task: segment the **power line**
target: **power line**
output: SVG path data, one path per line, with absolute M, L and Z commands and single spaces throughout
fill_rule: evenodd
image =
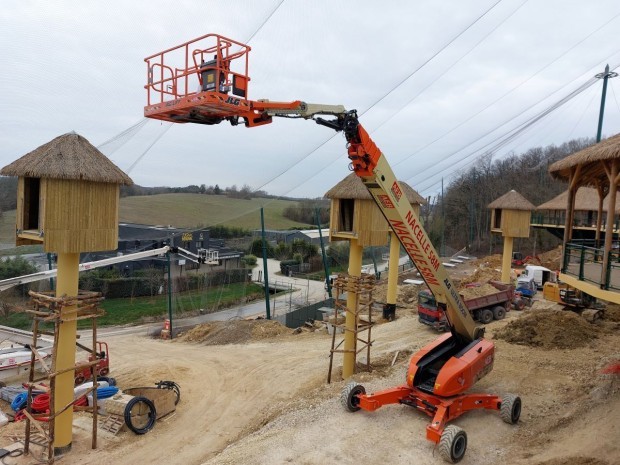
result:
M 553 64 L 562 58 L 597 32 L 606 26 L 618 17 L 620 16 L 620 12 L 574 44 L 553 60 L 538 70 L 530 76 L 476 113 L 425 145 L 394 165 L 395 167 L 405 162 L 418 153 L 432 145 L 468 122 L 485 111 L 489 108 L 497 103 L 529 81 Z M 426 170 L 422 170 L 423 173 Z
M 501 26 L 526 4 L 530 0 L 525 0 L 515 9 L 477 42 L 470 49 L 451 65 L 441 73 L 441 77 L 445 75 L 455 66 L 466 57 L 494 32 Z M 430 87 L 437 83 L 439 79 L 436 79 L 431 81 L 428 85 L 424 87 L 401 107 L 401 108 L 392 114 L 378 126 L 374 128 L 371 134 L 377 131 L 400 113 L 403 109 L 407 107 Z
M 441 48 L 414 70 L 401 80 L 387 92 L 380 97 L 360 114 L 360 117 L 369 111 L 386 98 L 393 92 L 401 86 L 408 80 L 460 37 L 472 27 L 503 0 L 499 0 L 486 10 L 464 29 L 451 39 Z M 310 151 L 301 157 L 292 161 L 292 163 L 273 177 L 256 188 L 255 191 L 260 190 L 289 171 L 300 162 L 310 156 L 330 141 L 336 137 L 337 133 L 333 134 Z
M 259 26 L 250 36 L 244 43 L 248 44 L 256 35 L 267 23 L 273 16 L 275 13 L 280 7 L 283 4 L 284 0 L 280 0 L 273 10 L 269 13 L 265 19 Z
M 597 78 L 591 78 L 583 84 L 573 91 L 541 112 L 522 123 L 518 126 L 507 133 L 496 138 L 482 147 L 475 150 L 468 155 L 455 162 L 458 163 L 467 160 L 492 144 L 499 141 L 496 145 L 487 150 L 486 153 L 492 154 L 500 148 L 513 140 L 537 122 L 566 103 L 597 82 Z M 439 180 L 424 187 L 420 187 L 419 191 L 427 190 L 438 184 Z M 501 126 L 499 126 L 488 132 L 473 142 L 475 142 L 489 135 Z M 476 160 L 457 168 L 461 170 Z M 437 175 L 442 169 L 427 178 Z M 517 116 L 521 115 L 532 107 L 529 108 Z M 461 151 L 462 149 L 452 154 L 451 156 Z

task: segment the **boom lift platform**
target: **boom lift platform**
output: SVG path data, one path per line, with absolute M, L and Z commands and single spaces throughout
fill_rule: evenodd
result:
M 270 123 L 274 116 L 312 119 L 319 124 L 343 133 L 346 138 L 350 167 L 362 181 L 434 295 L 439 306 L 445 311 L 450 331 L 425 347 L 412 357 L 406 376 L 406 384 L 372 394 L 366 394 L 364 387 L 353 383 L 347 385 L 341 395 L 342 404 L 350 411 L 364 410 L 373 411 L 384 405 L 398 403 L 408 405 L 422 411 L 433 418 L 427 429 L 427 439 L 439 444 L 439 452 L 448 461 L 454 463 L 463 459 L 467 445 L 467 435 L 461 428 L 447 423 L 468 411 L 478 409 L 498 410 L 502 419 L 511 424 L 518 422 L 521 410 L 521 399 L 514 395 L 469 394 L 465 392 L 492 370 L 494 359 L 494 343 L 483 338 L 484 328 L 477 326 L 450 279 L 437 253 L 403 191 L 385 157 L 359 122 L 356 111 L 347 111 L 343 106 L 308 104 L 299 100 L 291 102 L 274 102 L 248 99 L 248 62 L 249 46 L 215 34 L 209 34 L 146 58 L 147 70 L 147 104 L 143 110 L 146 117 L 181 123 L 217 124 L 225 120 L 236 126 L 242 120 L 247 128 Z

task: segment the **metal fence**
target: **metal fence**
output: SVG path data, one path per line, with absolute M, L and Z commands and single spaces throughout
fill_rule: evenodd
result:
M 290 328 L 296 328 L 302 326 L 306 321 L 311 320 L 313 321 L 318 319 L 322 319 L 323 313 L 318 310 L 324 307 L 333 308 L 334 301 L 333 297 L 325 300 L 293 310 L 287 313 L 275 316 L 273 319 Z
M 603 273 L 603 265 L 604 249 L 600 247 L 595 247 L 594 241 L 574 241 L 566 245 L 563 259 L 562 272 L 575 277 L 582 281 L 589 282 L 597 285 L 604 289 L 620 290 L 620 253 L 615 243 L 613 249 L 608 252 L 608 262 L 606 268 Z

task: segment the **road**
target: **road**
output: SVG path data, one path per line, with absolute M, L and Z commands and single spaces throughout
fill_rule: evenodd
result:
M 272 316 L 281 314 L 285 311 L 289 311 L 291 307 L 304 305 L 326 299 L 328 295 L 324 287 L 324 282 L 280 275 L 280 261 L 272 259 L 267 259 L 269 282 L 292 287 L 293 293 L 281 293 L 275 296 L 270 296 L 270 310 Z M 218 312 L 177 319 L 173 319 L 172 325 L 175 333 L 180 330 L 190 328 L 199 324 L 214 321 L 227 321 L 233 319 L 244 319 L 250 317 L 265 317 L 266 313 L 265 299 L 233 307 Z M 142 325 L 120 326 L 98 329 L 98 336 L 102 339 L 109 336 L 134 334 L 153 335 L 158 334 L 162 328 L 162 322 L 156 322 Z M 257 282 L 263 271 L 262 262 L 260 266 L 254 267 L 252 279 Z M 91 333 L 88 329 L 79 332 L 84 340 L 88 339 Z M 380 263 L 377 267 L 379 271 L 384 271 L 388 263 Z M 408 257 L 400 257 L 399 265 L 408 262 Z

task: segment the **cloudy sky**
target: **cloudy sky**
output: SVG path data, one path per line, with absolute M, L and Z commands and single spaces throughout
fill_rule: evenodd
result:
M 434 194 L 446 183 L 509 132 L 586 83 L 609 63 L 612 69 L 620 65 L 620 3 L 616 0 L 453 0 L 438 1 L 315 0 L 128 1 L 60 0 L 53 1 L 3 0 L 0 10 L 0 166 L 7 164 L 55 137 L 74 130 L 96 145 L 141 186 L 246 185 L 277 195 L 319 197 L 348 173 L 344 138 L 310 121 L 284 119 L 256 128 L 172 124 L 144 119 L 146 71 L 145 57 L 208 33 L 217 33 L 251 45 L 249 97 L 344 105 L 361 113 L 361 120 L 400 177 L 425 196 Z M 496 159 L 531 147 L 596 135 L 602 81 L 596 82 L 494 153 Z M 603 133 L 608 136 L 620 132 L 620 80 L 610 79 Z

